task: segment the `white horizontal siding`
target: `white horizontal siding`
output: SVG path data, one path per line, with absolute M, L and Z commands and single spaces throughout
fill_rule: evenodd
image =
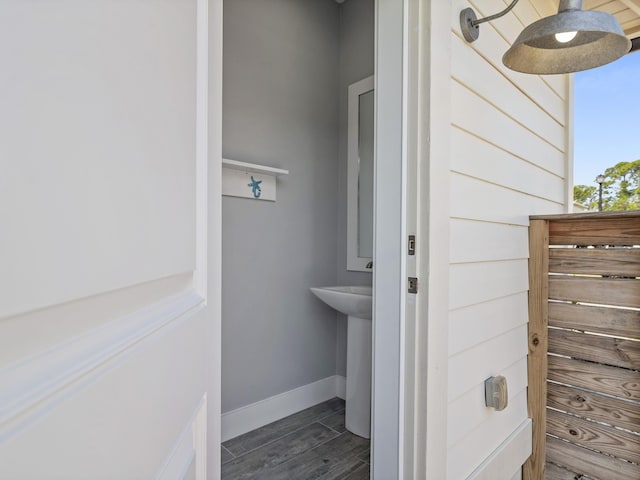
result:
M 456 399 L 482 382 L 487 378 L 498 373 L 527 355 L 527 328 L 525 324 L 497 337 L 468 349 L 450 357 L 448 376 L 449 380 L 448 397 L 450 402 Z
M 528 230 L 526 226 L 502 224 L 472 220 L 456 219 L 450 219 L 450 235 L 451 239 L 450 250 L 450 263 L 464 263 L 520 259 L 528 257 Z
M 528 263 L 526 259 L 476 263 L 454 264 L 450 266 L 450 290 L 457 293 L 450 297 L 450 306 L 451 310 L 515 294 L 528 290 Z
M 481 31 L 480 38 L 475 42 L 466 46 L 475 51 L 489 64 L 498 70 L 518 88 L 524 92 L 534 103 L 547 112 L 561 124 L 565 124 L 565 108 L 563 98 L 548 83 L 545 77 L 524 74 L 513 71 L 503 65 L 501 59 L 502 55 L 509 47 L 518 34 L 518 25 L 523 25 L 512 15 L 507 15 L 498 21 L 485 23 L 480 27 Z M 459 26 L 459 11 L 471 4 L 461 0 L 452 3 L 453 7 L 451 19 L 453 32 L 458 38 L 462 38 Z M 518 10 L 527 2 L 521 0 L 514 10 Z M 494 14 L 500 7 L 494 5 L 495 10 L 490 10 L 488 14 Z M 490 4 L 497 5 L 496 1 L 490 0 Z M 475 9 L 477 14 L 483 13 L 479 10 Z M 473 6 L 480 2 L 474 2 Z M 505 32 L 507 26 L 509 31 Z
M 448 413 L 448 431 L 447 440 L 449 448 L 460 441 L 470 432 L 485 422 L 491 422 L 493 418 L 501 413 L 485 406 L 485 396 L 484 381 L 450 403 Z M 527 386 L 527 358 L 520 358 L 517 362 L 494 374 L 506 376 L 508 383 L 509 404 L 513 404 L 514 400 Z
M 474 346 L 499 336 L 521 325 L 526 324 L 528 319 L 527 300 L 527 292 L 523 291 L 507 296 L 451 311 L 449 319 L 449 354 L 454 355 Z
M 506 409 L 493 415 L 491 419 L 470 432 L 457 444 L 449 448 L 448 465 L 448 480 L 459 480 L 468 477 L 478 465 L 482 463 L 527 417 L 527 401 L 526 390 L 522 390 Z M 508 480 L 497 478 L 494 480 Z
M 478 220 L 515 225 L 529 226 L 529 215 L 547 213 L 559 213 L 562 209 L 562 204 L 549 200 L 520 193 L 505 186 L 488 183 L 463 175 L 452 173 L 450 186 L 451 198 L 450 215 L 455 218 Z
M 519 478 L 522 472 L 522 466 L 530 455 L 532 450 L 533 443 L 532 439 L 533 435 L 532 423 L 531 419 L 527 418 L 480 464 L 467 478 L 467 480 L 479 480 L 514 479 Z
M 452 54 L 460 60 L 453 64 L 452 76 L 460 83 L 480 96 L 496 108 L 512 118 L 526 118 L 527 126 L 536 134 L 560 150 L 564 150 L 564 127 L 555 119 L 531 101 L 529 97 L 506 78 L 503 73 L 488 63 L 472 49 L 468 48 L 464 40 L 454 35 L 452 46 Z
M 481 25 L 479 39 L 470 45 L 464 41 L 459 29 L 459 11 L 468 6 L 474 7 L 479 17 L 493 14 L 503 9 L 511 0 L 454 0 L 451 12 L 451 77 L 450 238 L 448 368 L 448 478 L 457 480 L 478 474 L 490 457 L 492 466 L 501 464 L 500 455 L 510 451 L 509 441 L 521 442 L 527 415 L 528 229 L 530 215 L 565 212 L 568 144 L 565 127 L 568 123 L 565 101 L 568 80 L 563 76 L 544 77 L 513 72 L 502 65 L 501 57 L 523 28 L 539 18 L 553 13 L 557 7 L 552 0 L 521 0 L 512 12 L 501 18 Z M 501 413 L 486 407 L 484 401 L 484 380 L 493 375 L 504 375 L 508 380 L 509 406 Z M 497 480 L 508 480 L 516 471 L 509 466 L 508 472 L 500 470 Z M 530 446 L 513 443 L 521 454 Z M 511 434 L 521 431 L 517 438 Z
M 564 200 L 564 178 L 558 175 L 551 175 L 542 167 L 530 161 L 518 157 L 490 143 L 483 139 L 454 127 L 451 132 L 452 143 L 451 147 L 452 163 L 451 167 L 453 171 L 498 185 L 507 186 L 512 189 L 530 195 L 552 200 L 561 204 Z M 535 162 L 536 158 L 530 159 Z
M 452 123 L 460 128 L 493 144 L 519 157 L 538 165 L 556 175 L 564 176 L 563 152 L 557 148 L 551 143 L 537 135 L 521 123 L 516 121 L 458 82 L 452 81 Z

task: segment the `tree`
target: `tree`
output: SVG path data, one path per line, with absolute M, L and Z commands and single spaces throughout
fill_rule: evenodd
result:
M 603 190 L 607 193 L 606 210 L 632 210 L 640 208 L 640 159 L 633 162 L 620 162 L 614 166 L 606 169 L 604 174 L 606 179 L 603 185 Z
M 606 169 L 604 173 L 605 180 L 602 185 L 603 191 L 603 210 L 608 211 L 633 210 L 640 209 L 640 159 L 632 162 L 620 162 L 613 166 Z M 574 201 L 584 206 L 590 210 L 597 210 L 598 206 L 598 187 L 594 186 L 576 185 L 574 188 Z
M 595 186 L 575 185 L 573 190 L 574 202 L 575 202 L 585 207 L 589 210 L 597 210 L 598 206 L 598 190 Z

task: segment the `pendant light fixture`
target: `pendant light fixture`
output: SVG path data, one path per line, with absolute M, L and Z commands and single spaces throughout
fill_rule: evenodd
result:
M 631 44 L 614 16 L 603 12 L 582 10 L 583 0 L 560 0 L 557 14 L 537 21 L 525 28 L 502 58 L 504 65 L 515 71 L 534 74 L 562 74 L 586 70 L 610 63 L 629 52 Z M 513 8 L 518 0 L 514 0 L 506 9 L 495 15 L 478 20 L 471 8 L 463 10 L 460 15 L 462 33 L 467 41 L 471 42 L 478 38 L 480 24 L 503 16 Z

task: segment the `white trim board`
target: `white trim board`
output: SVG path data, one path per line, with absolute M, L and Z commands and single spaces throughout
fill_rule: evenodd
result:
M 222 414 L 221 437 L 223 442 L 290 415 L 333 398 L 337 396 L 344 399 L 346 380 L 344 376 L 335 375 L 265 399 L 254 403 Z
M 245 162 L 222 158 L 222 167 L 241 171 L 275 176 L 275 177 L 289 174 L 289 170 L 282 169 L 261 165 Z
M 496 480 L 516 478 L 520 469 L 532 452 L 532 420 L 528 418 L 466 479 L 468 480 Z
M 204 306 L 202 297 L 192 290 L 176 295 L 123 316 L 97 328 L 58 344 L 45 351 L 0 369 L 0 442 L 16 433 L 39 414 L 51 407 L 46 400 L 66 388 L 64 395 L 71 395 L 74 390 L 68 387 L 79 379 L 99 376 L 103 372 L 98 368 L 133 348 L 139 348 L 142 341 L 161 329 L 198 312 Z
M 206 423 L 207 395 L 205 394 L 202 398 L 178 439 L 156 475 L 155 479 L 160 480 L 183 479 L 194 462 L 195 462 L 195 478 L 198 480 L 206 480 Z

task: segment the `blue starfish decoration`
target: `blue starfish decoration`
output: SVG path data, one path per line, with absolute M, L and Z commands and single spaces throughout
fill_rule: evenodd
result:
M 263 182 L 260 180 L 255 180 L 253 176 L 251 176 L 251 183 L 248 184 L 249 187 L 251 187 L 254 198 L 259 198 L 261 195 L 261 189 L 260 184 Z

